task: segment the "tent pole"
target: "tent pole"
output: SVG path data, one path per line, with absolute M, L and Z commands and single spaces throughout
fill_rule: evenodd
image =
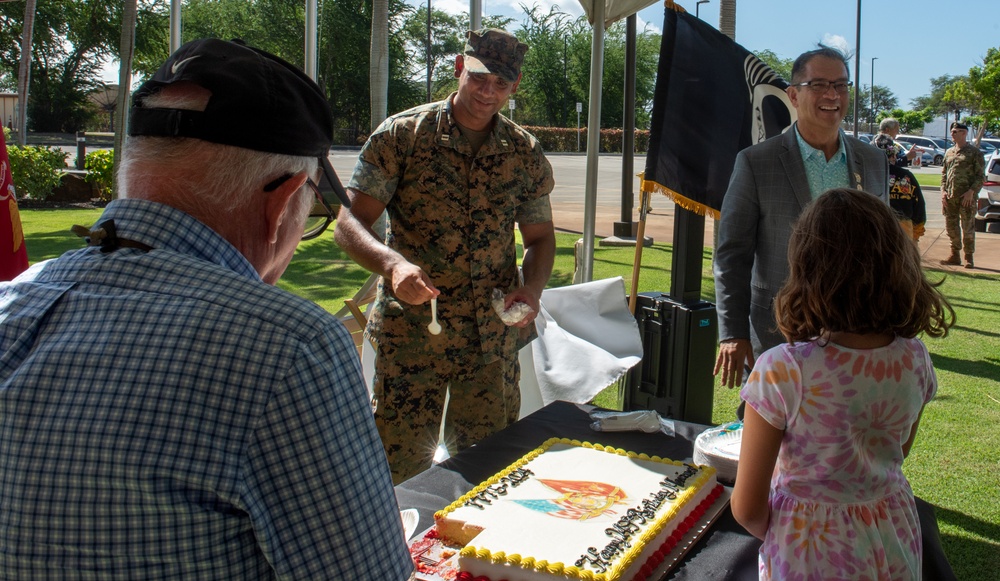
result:
M 587 124 L 587 161 L 585 187 L 585 202 L 583 244 L 583 256 L 581 272 L 581 282 L 589 282 L 593 280 L 593 261 L 595 238 L 597 184 L 601 121 L 601 92 L 603 73 L 603 63 L 605 24 L 605 2 L 595 2 L 593 13 L 593 31 L 590 82 L 590 99 Z
M 181 15 L 181 0 L 170 0 L 169 32 L 169 51 L 171 55 L 175 51 L 182 45 L 182 37 L 181 26 L 182 22 Z

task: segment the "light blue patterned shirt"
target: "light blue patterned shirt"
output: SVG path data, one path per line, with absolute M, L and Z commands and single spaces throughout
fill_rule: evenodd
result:
M 828 162 L 824 153 L 808 144 L 799 133 L 796 125 L 795 132 L 801 155 L 805 168 L 812 198 L 814 199 L 829 189 L 850 187 L 851 183 L 848 171 L 845 146 L 842 132 L 838 131 L 838 150 Z
M 317 305 L 262 282 L 248 261 L 220 236 L 186 214 L 158 203 L 132 199 L 111 202 L 100 220 L 114 219 L 119 236 L 154 247 L 149 252 L 127 247 L 107 254 L 89 247 L 34 266 L 13 282 L 0 284 L 0 575 L 3 579 L 242 580 L 281 579 L 406 579 L 412 570 L 386 460 L 374 424 L 353 341 L 340 323 Z

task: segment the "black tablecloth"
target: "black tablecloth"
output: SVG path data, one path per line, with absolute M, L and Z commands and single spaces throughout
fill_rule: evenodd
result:
M 433 525 L 433 513 L 443 508 L 481 482 L 513 462 L 551 437 L 565 437 L 613 446 L 635 452 L 682 460 L 692 458 L 694 440 L 707 426 L 680 421 L 675 422 L 676 436 L 670 437 L 661 433 L 623 432 L 596 432 L 590 429 L 589 411 L 594 408 L 563 402 L 554 402 L 468 449 L 397 486 L 396 495 L 401 509 L 416 508 L 421 516 L 415 532 L 420 532 Z M 727 507 L 709 530 L 666 578 L 680 580 L 740 580 L 753 581 L 757 579 L 757 553 L 760 542 L 738 525 Z M 942 551 L 932 505 L 917 499 L 924 535 L 924 579 L 943 580 L 954 579 L 954 575 Z

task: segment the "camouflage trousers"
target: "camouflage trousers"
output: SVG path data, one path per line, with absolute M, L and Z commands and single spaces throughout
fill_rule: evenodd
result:
M 380 342 L 375 363 L 374 394 L 376 399 L 375 420 L 389 462 L 394 484 L 398 484 L 430 467 L 438 442 L 443 415 L 444 419 L 444 441 L 450 453 L 454 454 L 516 421 L 520 410 L 519 367 L 516 353 L 487 365 L 478 353 L 463 357 L 426 353 L 427 344 L 385 347 Z M 444 409 L 446 389 L 450 392 L 448 410 Z
M 962 196 L 954 196 L 944 199 L 942 211 L 945 221 L 946 231 L 951 243 L 951 250 L 957 254 L 964 248 L 965 256 L 972 256 L 975 251 L 975 217 L 976 209 L 974 205 L 968 207 L 962 206 Z

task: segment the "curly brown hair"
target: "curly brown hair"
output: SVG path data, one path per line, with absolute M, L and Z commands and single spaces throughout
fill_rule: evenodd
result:
M 911 339 L 922 332 L 935 337 L 944 337 L 955 321 L 954 310 L 937 288 L 944 280 L 932 284 L 924 277 L 918 248 L 900 226 L 888 205 L 874 196 L 854 189 L 833 189 L 824 193 L 804 210 L 794 228 L 789 243 L 790 275 L 776 297 L 774 305 L 778 327 L 789 342 L 826 338 L 833 332 L 870 333 L 886 333 Z

